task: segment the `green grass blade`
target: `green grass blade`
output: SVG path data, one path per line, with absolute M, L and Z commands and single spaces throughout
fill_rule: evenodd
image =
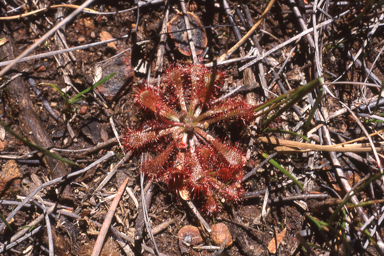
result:
M 115 75 L 116 74 L 115 72 L 110 75 L 96 83 L 90 87 L 82 91 L 76 95 L 71 99 L 70 99 L 68 103 L 71 104 L 73 104 L 80 100 L 81 97 L 85 94 L 91 91 L 100 85 L 107 81 Z
M 325 89 L 321 88 L 315 102 L 313 107 L 312 108 L 310 112 L 307 120 L 305 124 L 304 125 L 304 129 L 307 130 L 308 130 L 310 123 L 315 113 L 315 112 L 319 106 L 321 98 L 323 94 L 324 90 Z
M 347 208 L 350 209 L 360 207 L 371 206 L 369 205 L 384 203 L 384 199 L 376 199 L 378 200 L 373 200 L 367 201 L 357 204 L 351 204 L 347 203 Z
M 67 94 L 62 91 L 58 86 L 57 86 L 53 84 L 50 83 L 46 84 L 54 88 L 59 92 L 63 99 L 64 99 L 65 103 L 67 103 L 69 98 Z M 40 83 L 43 84 L 45 83 Z
M 299 88 L 292 92 L 288 92 L 289 97 L 286 105 L 277 111 L 274 115 L 263 122 L 263 126 L 265 127 L 269 125 L 269 124 L 283 113 L 290 108 L 299 101 L 307 94 L 317 87 L 323 84 L 323 79 L 320 77 Z
M 341 202 L 330 217 L 327 222 L 330 223 L 334 222 L 337 216 L 341 210 L 347 203 L 351 198 L 352 196 L 357 194 L 361 191 L 367 186 L 371 183 L 380 178 L 384 175 L 384 173 L 380 173 L 371 177 L 366 181 L 359 187 L 354 191 L 350 191 L 348 196 Z
M 309 214 L 305 216 L 310 219 L 319 230 L 323 229 L 321 223 L 315 218 Z
M 0 218 L 4 223 L 9 230 L 13 233 L 13 229 L 12 228 L 4 216 L 0 213 Z
M 286 102 L 287 101 L 281 101 L 287 98 L 293 92 L 288 92 L 276 98 L 270 100 L 256 107 L 254 110 L 256 112 L 267 107 L 276 103 L 277 103 L 277 106 L 278 106 Z M 271 109 L 271 110 L 275 108 L 276 108 L 274 105 Z
M 5 130 L 28 146 L 35 149 L 44 154 L 48 156 L 63 162 L 73 165 L 77 166 L 79 165 L 75 163 L 59 156 L 58 155 L 51 152 L 45 148 L 35 144 L 31 142 L 24 138 L 20 135 L 14 131 L 7 125 L 1 121 L 0 120 L 0 125 L 4 127 Z
M 263 132 L 281 133 L 290 134 L 294 136 L 298 136 L 307 141 L 307 142 L 311 142 L 311 140 L 305 136 L 292 131 L 285 130 L 279 129 L 268 129 L 270 128 L 266 129 Z
M 376 113 L 379 106 L 379 102 L 381 98 L 382 93 L 384 84 L 384 79 L 381 84 L 380 90 L 378 96 L 378 97 L 375 108 L 374 109 L 372 112 L 372 113 Z
M 290 179 L 298 186 L 300 187 L 300 189 L 304 191 L 304 189 L 300 182 L 290 173 L 278 163 L 275 160 L 271 159 L 268 161 L 274 166 L 277 168 L 285 175 Z M 268 157 L 269 156 L 265 153 L 262 153 L 262 155 L 266 160 Z
M 367 228 L 363 230 L 362 230 L 366 237 L 368 237 L 368 238 L 373 245 L 373 246 L 379 250 L 376 251 L 380 252 L 381 250 L 377 248 L 379 248 L 376 242 L 370 234 L 370 233 Z M 359 223 L 360 227 L 360 228 L 364 225 L 361 223 Z

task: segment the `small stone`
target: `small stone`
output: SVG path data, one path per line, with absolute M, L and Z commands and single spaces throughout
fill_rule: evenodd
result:
M 84 105 L 80 107 L 80 109 L 79 114 L 83 114 L 87 113 L 87 111 L 88 107 Z
M 105 129 L 101 129 L 101 138 L 105 143 L 108 139 L 108 134 L 106 130 Z
M 109 40 L 114 38 L 106 31 L 101 31 L 100 34 L 101 41 L 104 41 Z M 117 48 L 114 42 L 109 42 L 111 43 L 107 43 L 107 47 L 111 48 L 112 49 L 117 50 Z
M 133 82 L 135 77 L 134 75 L 134 71 L 131 65 L 131 61 L 130 57 L 125 53 L 118 58 L 106 62 L 102 64 L 101 68 L 102 72 L 101 77 L 105 78 L 107 76 L 115 72 L 117 74 L 111 78 L 107 81 L 97 87 L 96 90 L 103 95 L 106 99 L 110 100 L 114 100 L 119 97 L 123 95 L 130 87 Z
M 182 254 L 188 253 L 190 251 L 190 247 L 200 244 L 203 240 L 199 231 L 197 227 L 191 225 L 187 225 L 180 229 L 178 233 L 179 245 Z
M 2 151 L 6 148 L 7 144 L 7 141 L 3 140 L 0 140 L 0 151 Z
M 85 27 L 90 29 L 93 30 L 95 29 L 95 26 L 92 18 L 86 17 L 88 18 L 84 18 L 83 21 L 83 23 Z
M 220 246 L 224 241 L 226 238 L 226 243 L 225 248 L 227 248 L 232 245 L 233 241 L 230 233 L 228 228 L 225 224 L 221 223 L 218 223 L 211 226 L 212 231 L 211 232 L 211 237 L 215 245 Z
M 84 36 L 80 36 L 78 39 L 78 42 L 81 43 L 85 42 L 85 37 Z
M 191 56 L 191 51 L 187 39 L 187 34 L 183 15 L 177 14 L 168 24 L 168 31 L 170 36 L 174 41 L 177 48 L 182 54 L 187 56 Z M 207 45 L 207 38 L 206 33 L 200 20 L 195 14 L 191 13 L 187 13 L 188 17 L 189 17 L 193 41 L 196 48 L 196 54 L 201 55 Z

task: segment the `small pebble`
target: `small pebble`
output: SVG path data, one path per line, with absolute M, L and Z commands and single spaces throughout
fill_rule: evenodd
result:
M 80 107 L 79 115 L 80 114 L 85 114 L 87 111 L 88 107 L 84 105 Z
M 189 225 L 187 225 L 180 229 L 178 233 L 179 245 L 182 255 L 186 253 L 190 250 L 189 246 L 190 247 L 200 244 L 203 240 L 199 231 L 197 227 Z
M 225 248 L 227 248 L 232 245 L 233 241 L 230 233 L 228 228 L 225 224 L 221 223 L 218 223 L 211 226 L 212 231 L 211 232 L 211 237 L 215 245 L 219 246 L 223 243 L 225 239 L 227 239 L 226 242 Z

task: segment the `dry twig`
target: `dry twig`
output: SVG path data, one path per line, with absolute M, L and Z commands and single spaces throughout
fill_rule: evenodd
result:
M 116 209 L 121 197 L 123 194 L 126 186 L 128 182 L 129 178 L 127 177 L 118 190 L 114 199 L 106 216 L 98 236 L 93 250 L 91 256 L 97 256 L 100 254 L 104 241 L 106 235 L 109 228 Z

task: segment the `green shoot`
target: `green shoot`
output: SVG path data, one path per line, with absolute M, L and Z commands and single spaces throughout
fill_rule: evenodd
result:
M 290 131 L 279 129 L 265 129 L 264 132 L 281 133 L 289 134 L 291 135 L 298 136 L 305 140 L 309 142 L 311 142 L 311 140 L 305 136 L 292 131 Z
M 300 182 L 290 173 L 287 170 L 274 160 L 272 159 L 270 159 L 269 162 L 278 169 L 285 175 L 295 183 L 300 189 L 304 191 L 304 189 Z M 262 155 L 266 160 L 268 157 L 269 156 L 265 153 L 262 153 Z
M 307 130 L 308 130 L 310 123 L 320 103 L 321 98 L 323 94 L 324 89 L 322 87 L 319 91 L 319 93 L 317 97 L 313 107 L 312 108 L 310 112 L 307 120 L 305 124 L 304 125 L 304 129 Z
M 33 232 L 31 231 L 37 227 L 33 225 L 31 226 L 22 226 L 21 229 L 29 228 L 28 232 Z
M 8 229 L 13 233 L 13 229 L 12 228 L 4 216 L 0 213 L 0 218 L 5 224 Z
M 98 87 L 100 85 L 104 83 L 114 76 L 117 73 L 113 73 L 99 81 L 90 87 L 78 93 L 78 94 L 71 98 L 69 98 L 68 94 L 64 92 L 57 86 L 53 84 L 47 84 L 50 86 L 54 88 L 59 92 L 63 99 L 65 104 L 65 108 L 69 108 L 74 104 L 75 104 L 82 99 L 86 98 L 85 97 L 84 95 Z
M 262 104 L 254 110 L 257 111 L 264 109 L 270 106 L 271 107 L 263 111 L 256 116 L 258 116 L 270 113 L 272 110 L 277 109 L 282 106 L 276 113 L 263 122 L 263 126 L 266 127 L 274 120 L 291 107 L 299 101 L 307 94 L 312 91 L 317 87 L 323 84 L 323 78 L 317 78 L 309 83 L 294 90 L 286 93 L 278 97 L 267 102 Z
M 80 98 L 85 94 L 93 90 L 100 85 L 107 81 L 115 75 L 116 74 L 115 72 L 104 78 L 90 87 L 82 91 L 76 95 L 71 99 L 67 102 L 71 105 L 74 104 L 83 98 Z
M 381 98 L 383 88 L 384 84 L 384 79 L 381 84 L 380 90 L 378 96 L 378 97 L 375 108 L 374 109 L 372 112 L 372 113 L 376 113 L 379 106 L 379 102 Z
M 0 125 L 3 126 L 6 131 L 7 131 L 16 138 L 23 142 L 26 145 L 37 150 L 42 153 L 48 156 L 63 162 L 73 165 L 78 166 L 78 164 L 61 157 L 58 155 L 51 152 L 47 149 L 36 144 L 35 144 L 28 140 L 24 138 L 20 135 L 14 131 L 6 124 L 1 121 L 0 120 Z
M 378 179 L 382 176 L 384 175 L 384 173 L 380 173 L 371 177 L 366 181 L 359 187 L 354 191 L 350 191 L 348 195 L 340 204 L 335 210 L 328 220 L 329 225 L 330 224 L 335 221 L 335 220 L 337 216 L 341 210 L 347 203 L 351 198 L 352 196 L 357 194 L 361 191 L 367 186 L 371 183 Z

